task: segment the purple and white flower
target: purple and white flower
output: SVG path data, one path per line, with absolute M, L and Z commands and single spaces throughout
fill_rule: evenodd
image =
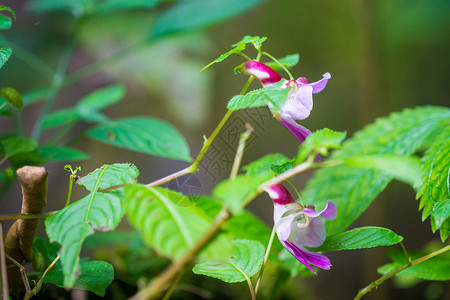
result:
M 274 204 L 274 223 L 276 227 L 277 236 L 284 247 L 302 263 L 315 273 L 311 266 L 314 265 L 320 268 L 328 270 L 331 266 L 329 259 L 323 254 L 313 252 L 305 249 L 305 247 L 318 247 L 322 245 L 325 239 L 326 235 L 324 223 L 324 218 L 329 219 L 335 219 L 337 214 L 336 206 L 332 201 L 328 200 L 324 209 L 316 213 L 314 206 L 309 206 L 305 207 L 294 201 L 289 192 L 282 184 L 277 184 L 266 189 L 266 191 L 272 199 Z
M 308 117 L 313 107 L 313 102 L 312 95 L 321 92 L 325 87 L 331 76 L 328 72 L 324 74 L 322 79 L 316 82 L 308 83 L 306 78 L 301 77 L 296 80 L 286 80 L 281 87 L 290 88 L 286 102 L 279 112 L 274 112 L 274 114 L 278 121 L 284 126 L 302 143 L 311 132 L 304 127 L 298 124 L 295 120 L 302 120 Z M 258 79 L 263 86 L 266 87 L 276 83 L 284 79 L 278 73 L 263 63 L 255 61 L 249 61 L 241 64 L 240 71 L 244 74 L 251 75 Z M 273 111 L 272 107 L 268 107 Z

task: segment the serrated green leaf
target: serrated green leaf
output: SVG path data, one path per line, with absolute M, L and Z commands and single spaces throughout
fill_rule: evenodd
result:
M 66 146 L 48 146 L 44 145 L 37 148 L 37 154 L 42 157 L 48 162 L 53 161 L 53 162 L 60 161 L 69 161 L 86 160 L 90 158 L 89 155 L 79 150 Z
M 3 150 L 5 151 L 5 158 L 9 158 L 13 156 L 21 153 L 25 153 L 33 151 L 38 145 L 37 141 L 31 138 L 21 137 L 12 137 L 3 140 L 0 142 L 3 146 Z
M 237 0 L 210 0 L 206 1 L 200 0 L 192 0 L 178 3 L 162 13 L 158 16 L 150 33 L 150 38 L 153 39 L 171 34 L 196 30 L 221 22 L 244 13 L 263 2 L 262 0 L 249 0 L 245 1 Z
M 257 241 L 245 240 L 233 240 L 234 247 L 232 255 L 226 260 L 209 260 L 198 263 L 194 266 L 193 271 L 196 274 L 200 274 L 216 278 L 228 283 L 241 282 L 251 277 L 257 273 L 261 267 L 264 259 L 265 247 Z
M 163 0 L 107 0 L 100 3 L 95 7 L 95 11 L 101 13 L 120 11 L 126 10 L 137 9 L 149 9 L 154 7 Z
M 0 48 L 0 70 L 6 62 L 7 62 L 10 57 L 12 53 L 12 52 L 11 48 Z
M 316 249 L 319 251 L 330 251 L 347 250 L 371 248 L 381 246 L 390 246 L 400 242 L 404 239 L 389 229 L 378 227 L 369 226 L 365 227 L 355 228 L 351 230 L 340 233 L 339 234 L 327 237 L 322 246 Z
M 294 161 L 292 160 L 288 160 L 281 164 L 271 166 L 271 170 L 277 175 L 278 175 L 287 171 L 288 170 L 293 168 L 294 166 Z
M 371 156 L 351 157 L 344 159 L 344 163 L 349 166 L 359 168 L 371 168 L 377 170 L 383 171 L 383 173 L 387 174 L 400 181 L 407 183 L 413 188 L 420 184 L 420 162 L 419 158 L 412 156 L 381 155 L 373 155 Z
M 422 181 L 423 185 L 417 195 L 417 198 L 421 197 L 419 209 L 423 209 L 422 219 L 425 220 L 431 213 L 431 223 L 433 231 L 440 229 L 445 220 L 450 218 L 450 210 L 449 206 L 450 198 L 450 127 L 447 127 L 432 146 L 426 151 L 425 155 L 422 159 Z M 443 233 L 441 230 L 441 236 L 445 242 L 449 234 L 445 228 Z M 446 203 L 441 206 L 440 203 Z
M 388 117 L 381 118 L 358 132 L 344 143 L 341 150 L 336 151 L 331 155 L 331 159 L 343 159 L 354 156 L 375 155 L 410 155 L 418 149 L 429 134 L 441 129 L 450 118 L 450 109 L 442 107 L 420 107 L 413 109 L 407 109 L 399 113 L 395 113 Z M 366 169 L 358 169 L 344 165 L 322 169 L 317 171 L 308 183 L 303 195 L 305 203 L 316 205 L 316 207 L 323 207 L 328 199 L 336 203 L 338 212 L 337 218 L 326 222 L 327 233 L 332 235 L 341 232 L 365 211 L 369 205 L 386 186 L 392 178 L 390 175 L 378 170 Z
M 97 90 L 85 96 L 80 100 L 76 106 L 76 108 L 80 115 L 84 116 L 88 116 L 91 114 L 103 109 L 116 103 L 120 101 L 124 96 L 126 92 L 125 86 L 121 84 L 111 85 Z
M 124 212 L 122 205 L 121 195 L 121 191 L 116 190 L 106 193 L 97 192 L 99 186 L 105 186 L 104 181 L 108 182 L 112 176 L 110 168 L 115 165 L 104 165 L 96 177 L 96 182 L 90 194 L 78 201 L 64 208 L 57 213 L 47 218 L 45 223 L 47 234 L 50 240 L 58 242 L 62 247 L 59 253 L 61 257 L 61 262 L 64 275 L 64 286 L 69 288 L 73 287 L 79 274 L 80 266 L 80 253 L 83 243 L 87 236 L 92 235 L 95 230 L 113 230 L 122 219 Z M 109 169 L 109 173 L 104 179 L 103 176 Z M 120 172 L 116 172 L 116 176 L 121 176 Z
M 206 231 L 211 224 L 211 220 L 185 196 L 179 193 L 160 187 L 152 187 L 148 188 L 142 185 L 134 185 L 125 187 L 126 198 L 125 205 L 126 212 L 129 222 L 142 233 L 143 240 L 163 257 L 174 259 L 178 259 L 182 257 Z M 231 251 L 230 246 L 230 241 L 222 235 L 217 238 L 199 254 L 199 258 L 220 258 L 227 257 Z
M 263 174 L 259 176 L 250 176 L 242 175 L 238 176 L 234 179 L 227 179 L 219 183 L 214 189 L 212 193 L 214 197 L 226 204 L 231 210 L 235 214 L 240 212 L 243 208 L 246 201 L 248 197 L 255 196 L 259 193 L 257 190 L 258 186 L 274 176 L 270 174 Z
M 265 106 L 271 103 L 276 111 L 280 110 L 286 101 L 289 90 L 288 88 L 281 88 L 281 85 L 285 82 L 281 81 L 277 83 L 264 88 L 259 89 L 251 91 L 244 95 L 237 95 L 232 98 L 227 104 L 227 108 L 231 110 L 236 110 L 248 108 Z
M 191 161 L 188 145 L 183 136 L 171 125 L 163 121 L 152 118 L 138 117 L 115 120 L 89 130 L 88 133 L 91 138 L 105 143 L 130 150 L 141 152 L 152 155 L 187 161 Z
M 246 175 L 251 176 L 260 175 L 258 174 L 267 173 L 271 173 L 274 171 L 271 169 L 273 165 L 278 165 L 283 163 L 289 160 L 286 156 L 280 153 L 274 153 L 272 154 L 268 154 L 261 158 L 254 161 L 247 165 L 242 168 L 246 173 Z
M 80 263 L 80 269 L 81 273 L 74 284 L 73 288 L 77 289 L 86 290 L 93 292 L 102 298 L 105 294 L 106 288 L 110 285 L 114 278 L 114 270 L 112 265 L 106 262 L 102 261 L 89 261 Z M 60 287 L 65 287 L 63 279 L 63 274 L 62 270 L 56 270 L 52 269 L 44 278 L 44 283 L 52 283 Z
M 246 44 L 251 43 L 252 43 L 257 50 L 260 46 L 267 38 L 265 37 L 260 38 L 259 36 L 245 36 L 242 40 L 232 45 L 233 48 L 227 52 L 221 55 L 216 59 L 201 69 L 200 72 L 201 72 L 215 63 L 221 62 L 231 55 L 234 54 L 238 54 L 242 52 L 246 48 Z
M 8 17 L 1 15 L 0 16 L 0 29 L 6 30 L 11 28 L 12 24 L 12 20 Z
M 93 171 L 77 180 L 77 184 L 84 186 L 87 190 L 92 192 L 96 186 L 100 190 L 108 188 L 114 186 L 125 184 L 130 184 L 136 181 L 136 179 L 139 175 L 139 171 L 135 165 L 128 163 L 118 163 L 111 165 L 105 165 Z M 101 175 L 102 180 L 97 185 L 97 181 Z
M 346 136 L 346 132 L 339 132 L 324 128 L 325 129 L 318 130 L 311 134 L 307 136 L 304 142 L 300 147 L 296 162 L 297 164 L 302 163 L 311 152 L 313 152 L 324 155 L 328 155 L 328 150 L 333 149 L 339 149 L 343 140 L 344 140 Z
M 291 54 L 286 56 L 279 59 L 278 58 L 278 62 L 282 64 L 283 66 L 287 68 L 291 68 L 298 64 L 300 58 L 299 54 L 295 53 L 297 54 Z M 282 68 L 281 67 L 278 63 L 272 61 L 264 63 L 266 64 L 266 65 L 274 70 L 278 70 Z
M 447 254 L 441 254 L 404 270 L 397 274 L 396 276 L 405 276 L 410 275 L 425 280 L 432 280 L 443 281 L 450 280 L 450 256 Z M 397 249 L 389 249 L 387 252 L 388 255 L 394 262 L 378 268 L 378 273 L 385 275 L 406 264 L 406 259 L 402 251 Z M 426 255 L 425 253 L 414 253 L 408 252 L 408 254 L 412 260 L 417 259 Z

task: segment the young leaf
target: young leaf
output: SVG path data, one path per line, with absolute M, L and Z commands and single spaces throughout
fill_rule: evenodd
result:
M 93 171 L 87 175 L 77 180 L 78 184 L 83 186 L 89 191 L 94 191 L 95 187 L 100 190 L 108 188 L 113 186 L 125 184 L 130 184 L 134 182 L 139 175 L 139 171 L 135 165 L 128 163 L 118 163 L 111 165 L 105 165 Z M 98 184 L 97 182 L 99 179 L 101 175 L 102 180 Z
M 291 54 L 289 55 L 288 55 L 279 59 L 278 58 L 278 62 L 282 64 L 284 67 L 288 68 L 288 69 L 293 67 L 298 64 L 300 58 L 299 54 Z M 281 66 L 277 63 L 273 61 L 272 61 L 264 63 L 266 64 L 266 65 L 274 70 L 278 70 L 281 69 Z
M 37 141 L 33 139 L 29 138 L 21 137 L 13 137 L 2 140 L 1 143 L 5 152 L 5 158 L 8 158 L 17 154 L 30 152 L 34 150 L 38 145 Z
M 10 29 L 12 25 L 12 20 L 8 17 L 1 15 L 0 16 L 0 29 L 5 30 Z
M 410 275 L 425 280 L 445 281 L 450 280 L 450 256 L 447 254 L 441 254 L 404 270 L 397 274 L 396 276 L 405 276 Z M 392 259 L 394 263 L 390 263 L 379 268 L 378 272 L 383 275 L 387 274 L 406 264 L 406 259 L 402 251 L 398 249 L 388 249 L 387 253 L 388 257 Z M 408 254 L 412 260 L 417 259 L 426 255 L 426 253 L 412 253 L 408 252 Z
M 121 192 L 117 190 L 106 193 L 97 192 L 100 186 L 105 186 L 104 181 L 108 182 L 114 174 L 118 177 L 122 176 L 122 172 L 118 170 L 114 172 L 110 168 L 116 165 L 104 165 L 96 177 L 95 185 L 92 188 L 92 192 L 82 199 L 66 207 L 55 214 L 47 218 L 45 223 L 47 234 L 51 241 L 56 241 L 62 245 L 60 252 L 62 266 L 64 277 L 64 286 L 69 288 L 73 287 L 79 274 L 80 266 L 80 253 L 83 243 L 87 236 L 92 235 L 95 230 L 114 230 L 122 218 L 124 213 L 120 196 Z M 134 180 L 126 183 L 132 183 Z M 105 178 L 102 177 L 107 174 Z
M 423 185 L 422 189 L 417 193 L 417 198 L 421 197 L 419 209 L 423 209 L 422 220 L 426 219 L 431 214 L 432 216 L 431 221 L 433 232 L 437 229 L 440 229 L 445 220 L 450 218 L 450 188 L 449 184 L 450 180 L 450 127 L 447 128 L 437 141 L 427 150 L 422 160 L 422 167 L 423 171 L 421 176 Z M 445 227 L 441 234 L 442 241 L 445 241 L 449 234 Z
M 12 52 L 11 48 L 0 48 L 0 70 L 6 62 L 7 62 L 10 57 L 12 53 Z
M 75 108 L 70 108 L 68 109 L 63 109 L 55 111 L 51 113 L 50 113 L 44 117 L 42 125 L 43 129 L 49 129 L 64 126 L 78 121 L 82 118 L 78 112 Z
M 198 263 L 194 266 L 193 271 L 196 274 L 200 274 L 216 278 L 229 283 L 242 282 L 256 274 L 261 267 L 263 260 L 264 260 L 265 248 L 262 244 L 257 241 L 245 240 L 233 240 L 234 247 L 232 255 L 226 260 L 209 260 Z
M 115 120 L 89 130 L 88 135 L 94 139 L 111 145 L 152 155 L 187 161 L 191 160 L 187 143 L 181 134 L 173 127 L 168 123 L 152 118 L 138 117 Z
M 299 151 L 296 162 L 297 164 L 302 163 L 311 152 L 315 152 L 324 155 L 328 155 L 328 149 L 339 149 L 343 140 L 344 140 L 346 136 L 346 132 L 338 132 L 325 128 L 320 130 L 319 130 L 306 137 L 304 143 L 300 145 Z
M 272 173 L 272 166 L 281 164 L 289 160 L 285 155 L 278 153 L 272 153 L 274 154 L 269 154 L 259 159 L 254 161 L 247 165 L 242 168 L 246 173 L 247 176 L 252 176 L 259 175 L 263 173 Z
M 236 110 L 254 107 L 258 107 L 265 106 L 271 103 L 276 110 L 280 110 L 283 105 L 287 99 L 289 89 L 285 88 L 281 88 L 283 81 L 281 81 L 268 87 L 263 88 L 251 91 L 244 95 L 237 95 L 232 98 L 227 104 L 227 108 L 231 110 Z
M 95 11 L 100 13 L 120 11 L 126 10 L 137 9 L 149 9 L 154 7 L 163 0 L 107 0 L 100 3 L 95 7 Z
M 106 262 L 102 261 L 89 261 L 80 263 L 80 270 L 81 274 L 77 279 L 73 287 L 73 288 L 77 289 L 86 290 L 93 292 L 99 296 L 104 297 L 106 288 L 110 285 L 114 278 L 114 270 L 112 265 Z M 63 279 L 63 270 L 52 269 L 44 278 L 44 283 L 52 283 L 62 288 L 65 287 Z
M 389 229 L 378 227 L 369 226 L 365 227 L 355 228 L 329 237 L 324 241 L 323 245 L 316 249 L 318 251 L 329 251 L 348 250 L 369 248 L 381 246 L 390 246 L 400 242 L 404 239 Z
M 267 38 L 265 37 L 260 38 L 259 36 L 245 36 L 242 40 L 232 45 L 233 48 L 227 52 L 221 55 L 216 59 L 201 69 L 200 72 L 211 66 L 212 64 L 217 63 L 222 61 L 228 57 L 233 54 L 238 54 L 242 52 L 246 48 L 246 44 L 251 43 L 252 43 L 257 50 L 260 46 Z
M 247 198 L 247 197 L 256 196 L 258 193 L 257 189 L 259 185 L 272 178 L 273 176 L 270 174 L 263 174 L 259 176 L 248 176 L 242 175 L 238 176 L 234 179 L 228 179 L 221 182 L 215 187 L 212 193 L 214 197 L 227 204 L 233 213 L 238 213 L 243 209 L 243 205 Z
M 414 156 L 380 155 L 369 155 L 371 156 L 350 157 L 343 160 L 346 165 L 358 168 L 371 168 L 375 170 L 380 170 L 398 180 L 406 183 L 415 188 L 420 182 L 420 159 Z
M 171 34 L 196 30 L 221 22 L 244 13 L 263 2 L 263 0 L 249 0 L 245 1 L 237 0 L 210 0 L 206 1 L 200 0 L 192 0 L 178 3 L 167 10 L 158 16 L 150 33 L 149 38 L 154 39 Z
M 53 162 L 60 161 L 71 161 L 86 160 L 90 158 L 88 154 L 73 148 L 66 146 L 49 146 L 46 145 L 37 147 L 37 154 L 42 157 L 48 162 L 53 161 Z
M 343 159 L 354 156 L 375 155 L 410 155 L 418 149 L 429 134 L 441 129 L 450 117 L 450 109 L 441 107 L 420 107 L 413 109 L 407 109 L 399 113 L 395 113 L 388 117 L 382 118 L 358 132 L 344 143 L 341 150 L 336 151 L 331 155 L 331 159 Z M 336 234 L 342 231 L 364 212 L 370 204 L 392 179 L 391 175 L 385 173 L 379 170 L 367 169 L 358 169 L 343 165 L 334 167 L 324 168 L 316 172 L 308 184 L 303 196 L 305 203 L 313 204 L 317 207 L 323 207 L 328 199 L 336 203 L 338 211 L 336 220 L 326 221 L 327 234 Z
M 87 116 L 93 113 L 103 109 L 116 103 L 120 101 L 124 96 L 126 92 L 125 86 L 121 84 L 116 85 L 111 85 L 97 90 L 85 96 L 80 100 L 76 106 L 76 108 L 80 115 Z
M 184 255 L 206 231 L 211 224 L 211 220 L 185 196 L 179 193 L 160 187 L 152 187 L 148 188 L 142 185 L 135 184 L 125 187 L 126 198 L 125 205 L 126 212 L 129 222 L 142 233 L 143 240 L 163 257 L 174 259 L 178 259 Z M 224 236 L 220 236 L 199 254 L 199 258 L 222 258 L 229 255 L 229 246 L 230 242 Z

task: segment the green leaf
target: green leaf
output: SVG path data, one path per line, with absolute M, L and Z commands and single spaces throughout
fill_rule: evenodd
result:
M 300 58 L 299 54 L 291 54 L 279 59 L 278 58 L 278 62 L 282 64 L 283 66 L 287 68 L 291 68 L 298 64 Z M 266 64 L 266 65 L 275 70 L 277 70 L 281 69 L 281 66 L 277 63 L 272 61 L 264 63 Z
M 10 12 L 13 18 L 16 19 L 16 16 L 14 10 L 11 9 L 11 8 L 4 6 L 0 6 L 0 11 L 6 11 Z
M 93 0 L 57 0 L 59 1 L 51 0 L 35 0 L 27 3 L 28 7 L 31 11 L 43 13 L 44 12 L 66 11 L 71 13 L 76 16 L 81 16 L 85 14 L 88 7 L 93 4 Z
M 102 298 L 105 294 L 106 288 L 110 285 L 114 278 L 114 270 L 112 265 L 106 262 L 102 261 L 88 261 L 80 264 L 80 268 L 81 274 L 76 281 L 73 288 L 77 289 L 86 290 L 93 292 Z M 44 283 L 52 283 L 62 288 L 65 287 L 63 280 L 63 274 L 62 270 L 52 270 L 44 277 Z
M 276 165 L 272 165 L 271 168 L 273 172 L 277 175 L 278 175 L 287 171 L 288 170 L 293 168 L 294 166 L 294 161 L 292 160 L 287 160 L 287 161 L 281 164 Z
M 66 146 L 49 146 L 45 145 L 37 147 L 37 151 L 38 155 L 44 158 L 47 162 L 54 161 L 54 162 L 59 161 L 71 161 L 86 160 L 90 158 L 88 154 L 73 148 Z
M 375 123 L 369 125 L 344 142 L 341 150 L 336 151 L 331 155 L 331 159 L 343 159 L 354 156 L 377 155 L 410 155 L 420 148 L 427 136 L 442 128 L 450 118 L 450 109 L 442 107 L 419 107 L 414 109 L 407 109 L 399 113 L 395 113 L 388 117 L 378 119 Z M 327 231 L 329 235 L 340 233 L 365 211 L 370 204 L 391 180 L 392 176 L 379 170 L 367 169 L 359 169 L 343 165 L 325 168 L 317 171 L 308 183 L 303 195 L 305 203 L 312 204 L 319 208 L 324 206 L 328 199 L 336 203 L 338 212 L 337 218 L 326 222 Z
M 264 88 L 259 89 L 251 91 L 244 95 L 237 95 L 232 98 L 227 104 L 227 108 L 231 110 L 236 110 L 248 108 L 265 106 L 271 103 L 276 111 L 280 110 L 283 105 L 286 101 L 289 90 L 288 88 L 281 88 L 283 81 L 277 83 Z
M 218 199 L 227 205 L 228 205 L 232 212 L 236 214 L 240 212 L 247 203 L 246 203 L 250 198 L 255 197 L 259 194 L 258 189 L 257 191 L 258 186 L 273 177 L 271 174 L 263 174 L 259 176 L 250 176 L 242 175 L 238 176 L 234 179 L 228 179 L 221 182 L 215 187 L 212 193 L 214 197 Z
M 349 250 L 371 248 L 381 246 L 390 246 L 400 242 L 404 239 L 389 229 L 378 227 L 369 226 L 367 227 L 362 227 L 343 232 L 336 235 L 330 236 L 325 240 L 323 245 L 316 249 L 319 251 L 328 251 Z
M 83 243 L 87 236 L 92 235 L 95 230 L 114 230 L 122 218 L 125 210 L 122 208 L 121 191 L 117 190 L 106 193 L 101 193 L 97 192 L 98 188 L 105 185 L 104 181 L 108 182 L 113 177 L 111 173 L 115 173 L 118 177 L 122 176 L 120 171 L 115 172 L 108 170 L 116 165 L 104 165 L 96 177 L 96 181 L 91 193 L 77 202 L 73 203 L 47 218 L 45 224 L 48 237 L 51 241 L 55 241 L 62 245 L 59 255 L 61 256 L 61 262 L 64 275 L 64 286 L 70 288 L 74 287 L 80 268 L 80 253 Z M 105 178 L 101 177 L 109 171 Z M 132 183 L 134 180 L 126 183 Z
M 274 154 L 269 154 L 259 159 L 254 161 L 247 165 L 242 168 L 246 173 L 246 175 L 251 176 L 260 175 L 258 174 L 267 173 L 271 173 L 273 172 L 272 167 L 274 165 L 278 165 L 283 163 L 289 160 L 285 155 L 278 153 L 272 153 Z
M 447 254 L 441 254 L 404 270 L 397 274 L 396 276 L 413 276 L 425 280 L 445 281 L 450 280 L 450 256 Z M 406 259 L 402 251 L 398 249 L 388 249 L 387 254 L 394 262 L 378 268 L 379 273 L 384 275 L 393 271 L 406 264 Z M 417 259 L 426 255 L 425 253 L 412 253 L 408 252 L 408 254 L 412 260 Z
M 417 198 L 421 197 L 419 209 L 423 209 L 422 219 L 425 220 L 430 214 L 432 215 L 431 222 L 433 233 L 436 229 L 440 229 L 442 225 L 450 216 L 450 210 L 449 206 L 450 198 L 450 138 L 450 125 L 427 151 L 422 159 L 422 181 L 423 185 L 417 195 Z M 441 229 L 441 236 L 442 242 L 446 240 L 449 234 L 446 227 Z
M 80 120 L 81 118 L 80 114 L 78 112 L 75 108 L 72 108 L 68 109 L 64 109 L 58 110 L 49 114 L 44 117 L 42 125 L 43 129 L 47 129 L 59 127 L 71 124 L 76 122 Z
M 76 107 L 77 110 L 81 116 L 89 116 L 89 115 L 112 105 L 120 101 L 124 96 L 126 92 L 125 86 L 121 84 L 113 85 L 98 89 L 82 98 L 78 103 Z
M 171 34 L 196 30 L 221 22 L 244 13 L 262 3 L 262 0 L 249 0 L 245 1 L 237 0 L 210 0 L 206 1 L 200 0 L 192 0 L 178 3 L 162 13 L 158 16 L 150 33 L 150 38 L 153 39 Z
M 339 149 L 343 140 L 344 140 L 346 136 L 346 132 L 338 132 L 325 128 L 314 132 L 306 138 L 303 144 L 301 144 L 297 158 L 296 163 L 302 163 L 311 152 L 318 153 L 324 155 L 328 155 L 328 149 Z
M 114 186 L 125 184 L 129 184 L 134 183 L 139 175 L 139 171 L 135 165 L 128 163 L 117 163 L 112 165 L 105 165 L 93 171 L 77 180 L 77 184 L 84 186 L 87 190 L 92 192 L 96 186 L 100 190 L 108 188 Z M 99 179 L 101 175 L 102 180 L 98 184 L 97 182 Z
M 12 24 L 12 20 L 8 17 L 1 15 L 0 16 L 0 29 L 6 30 L 11 28 Z
M 11 48 L 0 48 L 0 70 L 6 62 L 7 62 L 10 57 L 12 53 L 12 52 Z
M 227 260 L 210 260 L 198 263 L 194 266 L 193 271 L 196 274 L 200 274 L 216 278 L 229 283 L 242 282 L 256 274 L 261 267 L 264 259 L 265 249 L 263 245 L 257 241 L 245 240 L 237 240 L 233 241 L 234 246 L 233 253 Z
M 162 256 L 175 260 L 181 258 L 195 243 L 206 231 L 211 226 L 211 220 L 185 196 L 179 193 L 160 187 L 147 187 L 135 184 L 125 187 L 126 198 L 125 205 L 126 212 L 129 222 L 142 233 L 144 241 Z M 206 247 L 199 255 L 200 258 L 222 258 L 228 256 L 230 252 L 228 239 L 221 235 Z
M 109 122 L 107 124 L 96 127 L 88 131 L 89 136 L 94 139 L 111 145 L 152 155 L 187 161 L 191 161 L 189 150 L 187 143 L 181 134 L 173 127 L 167 123 L 153 118 L 137 117 L 131 118 L 121 119 Z
M 95 11 L 101 13 L 119 11 L 135 9 L 149 9 L 154 7 L 163 0 L 107 0 L 100 3 L 95 7 Z
M 212 64 L 217 63 L 222 61 L 228 57 L 233 54 L 238 54 L 242 52 L 246 48 L 246 44 L 251 43 L 252 43 L 257 50 L 260 46 L 267 38 L 265 37 L 260 38 L 259 36 L 245 36 L 242 40 L 232 45 L 233 48 L 227 52 L 221 55 L 216 59 L 201 69 L 200 72 L 201 72 L 212 65 Z
M 413 188 L 420 184 L 420 162 L 419 158 L 412 156 L 381 155 L 370 155 L 372 156 L 350 157 L 343 160 L 346 165 L 358 168 L 371 168 L 376 170 L 380 170 L 398 180 L 408 184 Z
M 1 143 L 5 152 L 5 158 L 9 158 L 10 157 L 21 153 L 25 153 L 33 151 L 38 145 L 37 141 L 33 139 L 24 137 L 13 137 L 2 140 Z

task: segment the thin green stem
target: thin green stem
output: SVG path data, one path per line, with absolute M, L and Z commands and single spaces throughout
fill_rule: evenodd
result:
M 285 180 L 293 189 L 299 199 L 300 200 L 301 200 L 301 196 L 299 192 L 293 183 L 289 180 Z
M 255 289 L 255 296 L 256 296 L 259 290 L 260 283 L 262 279 L 263 274 L 272 246 L 276 231 L 276 224 L 274 224 L 266 251 L 264 258 L 264 260 L 258 277 Z
M 359 291 L 354 300 L 358 300 L 375 288 L 382 284 L 386 280 L 391 278 L 402 271 L 410 267 L 418 264 L 432 258 L 449 250 L 450 250 L 450 245 L 447 246 L 429 254 L 422 257 L 413 261 L 409 262 L 397 269 L 381 277 L 377 280 L 371 283 L 367 286 Z
M 241 135 L 236 153 L 230 174 L 230 179 L 235 179 L 238 173 L 240 166 L 245 147 L 246 142 L 250 136 L 254 129 L 250 124 L 246 123 L 245 125 L 246 129 Z
M 55 145 L 69 132 L 74 128 L 75 124 L 76 123 L 72 123 L 67 125 L 62 128 L 51 137 L 46 143 L 46 145 Z
M 69 178 L 69 185 L 67 199 L 64 207 L 68 207 L 66 206 L 70 205 L 72 191 L 73 187 L 73 183 L 75 175 L 76 174 L 71 174 Z
M 251 299 L 254 300 L 256 299 L 255 291 L 253 287 L 252 283 L 250 279 L 244 271 L 242 270 L 236 265 L 230 261 L 229 263 L 243 275 L 246 280 L 249 287 L 249 290 L 251 295 Z
M 12 257 L 5 253 L 6 258 L 19 268 L 25 288 L 25 289 L 27 293 L 31 292 L 31 290 L 26 272 L 24 267 Z
M 2 298 L 4 299 L 8 299 L 9 297 L 9 293 L 8 280 L 6 266 L 5 251 L 3 239 L 3 231 L 2 224 L 0 221 L 0 262 L 1 266 L 2 282 Z
M 47 212 L 39 214 L 29 214 L 31 215 L 23 214 L 16 214 L 4 215 L 0 215 L 0 221 L 10 220 L 23 219 L 29 219 L 46 218 L 52 215 L 57 213 L 59 211 L 50 211 L 52 212 Z
M 164 296 L 161 300 L 169 300 L 170 297 L 181 278 L 183 274 L 184 273 L 180 272 L 175 279 L 171 284 L 170 286 L 166 292 Z
M 74 36 L 72 36 L 66 45 L 65 49 L 64 49 L 59 62 L 55 73 L 54 74 L 50 88 L 48 94 L 47 99 L 41 112 L 38 118 L 32 131 L 31 137 L 38 140 L 42 132 L 42 127 L 45 116 L 49 113 L 53 106 L 56 101 L 58 93 L 62 87 L 65 75 L 74 47 Z
M 403 242 L 400 242 L 400 245 L 405 256 L 406 260 L 408 264 L 411 264 L 411 258 L 410 258 L 404 245 Z
M 292 75 L 289 70 L 274 57 L 268 53 L 267 52 L 263 52 L 261 53 L 269 57 L 270 58 L 280 66 L 288 75 L 290 79 L 290 80 L 294 80 L 293 76 Z
M 43 284 L 44 277 L 46 276 L 46 275 L 53 267 L 60 258 L 60 256 L 57 256 L 53 261 L 47 268 L 44 272 L 40 279 L 36 285 L 31 291 L 26 293 L 24 297 L 24 300 L 27 300 L 34 296 L 38 294 Z
M 241 52 L 239 52 L 239 56 L 240 55 L 249 61 L 250 61 L 254 60 L 252 59 L 248 56 L 245 54 Z

